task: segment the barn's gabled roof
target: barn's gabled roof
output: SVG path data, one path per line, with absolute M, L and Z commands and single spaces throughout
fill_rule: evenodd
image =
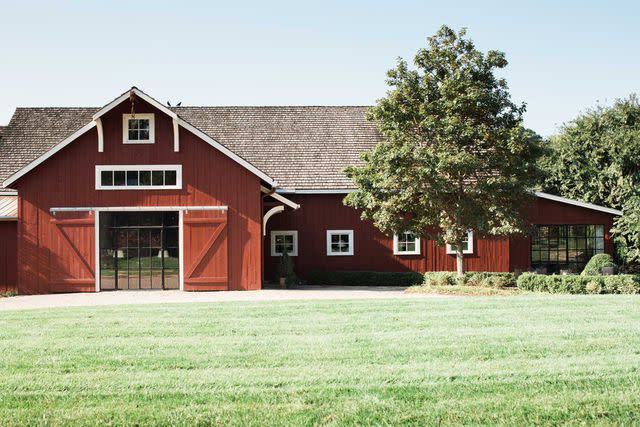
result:
M 330 106 L 300 106 L 296 107 L 184 107 L 164 108 L 176 114 L 182 124 L 193 132 L 201 132 L 200 136 L 221 145 L 221 150 L 227 150 L 277 182 L 279 187 L 295 189 L 352 188 L 353 184 L 342 172 L 347 165 L 360 163 L 359 154 L 373 147 L 381 138 L 372 124 L 365 119 L 366 107 Z M 55 146 L 88 124 L 105 109 L 121 98 L 124 94 L 103 108 L 90 107 L 82 108 L 52 107 L 48 108 L 18 108 L 4 132 L 5 136 L 0 143 L 0 183 L 51 151 Z
M 3 180 L 2 186 L 7 187 L 42 163 L 83 134 L 97 126 L 98 132 L 98 149 L 102 151 L 102 128 L 100 117 L 130 97 L 139 97 L 172 118 L 173 122 L 175 135 L 177 135 L 179 125 L 203 140 L 216 149 L 275 188 L 277 183 L 273 178 L 242 157 L 214 139 L 196 127 L 181 118 L 174 112 L 140 90 L 133 87 L 103 107 L 94 112 L 90 120 L 82 127 L 47 149 L 34 159 L 22 166 Z M 39 140 L 29 140 L 26 145 L 40 147 Z M 2 157 L 2 144 L 0 148 L 0 161 Z M 178 143 L 176 139 L 176 148 Z

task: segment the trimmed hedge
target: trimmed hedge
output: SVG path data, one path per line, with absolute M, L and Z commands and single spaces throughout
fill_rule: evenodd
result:
M 384 272 L 362 271 L 313 271 L 308 276 L 308 283 L 314 285 L 356 286 L 412 286 L 422 283 L 422 274 L 414 272 Z
M 546 275 L 531 273 L 522 273 L 517 280 L 517 285 L 521 290 L 555 293 L 580 294 L 640 294 L 640 275 L 634 275 L 588 276 L 579 275 Z
M 616 267 L 613 259 L 611 255 L 602 253 L 604 254 L 595 254 L 588 262 L 581 273 L 582 276 L 586 276 L 599 275 L 602 273 L 602 268 L 607 267 Z
M 497 288 L 504 287 L 516 287 L 516 278 L 513 273 L 503 272 L 466 272 L 462 280 L 458 278 L 456 273 L 452 272 L 428 272 L 424 274 L 424 285 L 437 286 L 446 286 L 461 285 L 485 287 Z

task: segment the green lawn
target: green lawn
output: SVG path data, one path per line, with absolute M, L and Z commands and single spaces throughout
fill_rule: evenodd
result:
M 248 425 L 437 424 L 640 424 L 640 296 L 548 296 L 528 295 L 485 298 L 459 297 L 436 299 L 231 303 L 81 308 L 0 313 L 0 425 L 31 424 L 61 425 L 74 424 Z

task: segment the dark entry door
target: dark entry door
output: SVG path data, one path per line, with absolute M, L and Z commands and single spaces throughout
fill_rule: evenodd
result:
M 100 219 L 101 290 L 140 289 L 179 289 L 179 271 L 178 212 L 128 212 L 126 213 L 102 213 Z

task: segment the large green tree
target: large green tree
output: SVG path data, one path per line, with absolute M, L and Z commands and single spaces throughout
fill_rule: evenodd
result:
M 600 105 L 587 111 L 562 127 L 561 131 L 550 139 L 548 154 L 543 158 L 542 165 L 546 175 L 544 187 L 547 191 L 588 202 L 609 206 L 623 210 L 625 215 L 616 219 L 613 231 L 618 245 L 622 249 L 619 255 L 626 261 L 640 261 L 640 104 L 635 94 L 623 99 L 617 100 L 611 106 Z
M 383 136 L 383 142 L 362 156 L 365 165 L 346 169 L 358 189 L 346 197 L 345 204 L 362 210 L 362 218 L 371 220 L 384 233 L 409 231 L 456 247 L 458 275 L 464 272 L 463 242 L 469 229 L 483 234 L 502 235 L 524 231 L 524 224 L 520 215 L 523 204 L 529 196 L 528 190 L 536 181 L 539 146 L 521 124 L 525 105 L 516 105 L 511 99 L 505 79 L 496 76 L 495 72 L 508 66 L 504 53 L 493 50 L 483 53 L 476 48 L 463 29 L 458 32 L 444 26 L 428 40 L 428 46 L 418 51 L 414 59 L 415 69 L 399 58 L 397 67 L 388 72 L 389 92 L 367 113 Z

